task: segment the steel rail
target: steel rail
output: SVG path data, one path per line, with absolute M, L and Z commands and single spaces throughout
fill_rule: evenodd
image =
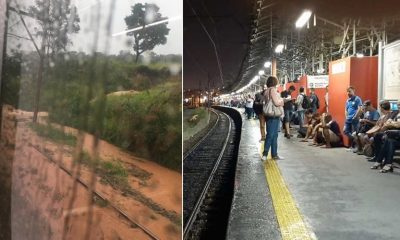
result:
M 183 239 L 187 239 L 190 230 L 194 222 L 199 211 L 206 194 L 207 193 L 215 174 L 217 171 L 219 167 L 219 165 L 224 154 L 226 148 L 228 144 L 229 139 L 231 135 L 232 126 L 232 122 L 228 115 L 225 113 L 221 113 L 228 117 L 229 123 L 228 133 L 223 146 L 217 160 L 211 173 L 196 203 L 194 208 L 191 213 L 186 225 L 184 227 Z

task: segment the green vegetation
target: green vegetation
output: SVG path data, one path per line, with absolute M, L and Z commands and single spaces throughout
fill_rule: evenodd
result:
M 40 136 L 47 139 L 60 144 L 65 144 L 71 146 L 75 146 L 77 139 L 74 135 L 65 133 L 62 129 L 59 129 L 54 127 L 50 125 L 45 125 L 33 123 L 29 123 L 29 127 L 34 131 Z
M 56 54 L 52 57 L 44 75 L 40 100 L 40 111 L 48 112 L 50 122 L 72 127 L 95 135 L 138 156 L 152 160 L 162 165 L 177 171 L 181 172 L 181 79 L 180 73 L 172 70 L 180 67 L 181 59 L 180 55 L 161 55 L 151 54 L 151 62 L 147 65 L 136 64 L 134 55 L 122 52 L 118 55 L 106 55 L 98 53 L 94 56 L 76 52 L 69 52 L 62 54 Z M 35 52 L 23 54 L 13 53 L 6 57 L 4 80 L 2 86 L 5 93 L 2 101 L 22 110 L 34 111 L 34 99 L 39 58 Z M 115 92 L 135 90 L 130 94 L 119 95 Z M 52 130 L 45 135 L 53 135 Z
M 110 184 L 113 188 L 118 189 L 124 192 L 129 188 L 128 177 L 128 173 L 124 166 L 120 162 L 108 161 L 104 161 L 100 159 L 93 159 L 87 152 L 83 152 L 78 160 L 78 162 L 95 170 L 96 174 L 97 174 L 101 177 L 101 181 L 105 184 Z
M 206 118 L 208 115 L 207 109 L 205 108 L 196 108 L 193 112 L 190 117 L 185 120 L 188 122 L 189 127 L 195 127 L 200 121 L 202 119 Z
M 180 85 L 180 81 L 171 81 L 144 92 L 139 93 L 133 96 L 129 95 L 117 96 L 108 96 L 106 102 L 104 120 L 104 128 L 101 137 L 106 140 L 135 153 L 143 157 L 153 159 L 159 163 L 170 168 L 180 171 L 181 167 L 181 105 L 176 103 L 181 99 Z
M 104 200 L 95 195 L 93 197 L 93 202 L 100 207 L 102 207 L 103 208 L 108 206 L 109 202 L 106 200 Z
M 119 190 L 125 194 L 130 196 L 134 198 L 138 201 L 144 204 L 150 208 L 155 212 L 169 219 L 177 225 L 181 225 L 181 217 L 173 211 L 169 211 L 162 207 L 151 199 L 147 197 L 140 192 L 130 187 L 128 180 L 128 170 L 120 162 L 116 161 L 105 161 L 101 159 L 95 159 L 91 157 L 89 153 L 83 151 L 81 155 L 77 161 L 87 167 L 94 169 L 95 173 L 100 177 L 103 184 L 107 184 L 111 186 L 115 189 Z M 95 203 L 101 206 L 106 206 L 107 203 L 102 202 L 98 199 L 94 199 Z
M 146 181 L 150 179 L 153 174 L 140 168 L 133 164 L 131 164 L 131 166 L 128 170 L 129 174 L 137 178 L 141 179 L 141 181 Z

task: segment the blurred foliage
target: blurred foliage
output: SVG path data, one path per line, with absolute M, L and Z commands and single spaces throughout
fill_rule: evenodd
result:
M 40 136 L 57 143 L 64 144 L 72 146 L 76 146 L 77 139 L 74 135 L 65 133 L 62 129 L 59 129 L 49 125 L 43 125 L 35 123 L 31 123 L 30 122 L 29 127 L 33 130 Z
M 193 112 L 190 117 L 185 120 L 189 123 L 189 127 L 195 127 L 200 121 L 208 116 L 208 110 L 209 109 L 200 107 L 201 108 L 196 108 Z
M 77 52 L 69 52 L 64 54 L 57 54 L 49 59 L 45 72 L 42 87 L 40 102 L 40 111 L 49 112 L 50 121 L 86 131 L 138 155 L 142 157 L 149 158 L 163 165 L 180 172 L 181 166 L 181 72 L 171 71 L 171 65 L 181 65 L 181 55 L 152 55 L 150 63 L 146 65 L 136 64 L 133 55 L 123 52 L 118 55 L 105 55 L 99 52 L 93 55 Z M 37 78 L 37 73 L 39 58 L 35 52 L 22 54 L 13 53 L 7 56 L 3 73 L 2 92 L 2 102 L 27 111 L 33 111 L 33 102 Z
M 181 107 L 180 103 L 181 99 L 181 84 L 180 79 L 170 79 L 169 81 L 152 89 L 132 95 L 129 94 L 120 96 L 108 96 L 105 111 L 105 121 L 102 136 L 105 140 L 112 142 L 123 148 L 134 152 L 143 157 L 153 159 L 163 165 L 176 170 L 180 172 L 181 166 L 181 136 L 182 132 Z

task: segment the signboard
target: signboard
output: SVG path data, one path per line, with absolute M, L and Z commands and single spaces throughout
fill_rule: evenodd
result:
M 307 76 L 307 84 L 308 88 L 325 88 L 329 83 L 329 76 L 327 75 L 320 75 L 316 76 Z
M 336 63 L 335 62 L 332 66 L 332 74 L 336 74 L 343 73 L 346 71 L 346 62 L 344 61 Z
M 400 99 L 400 41 L 399 41 L 392 44 L 385 46 L 383 52 L 383 82 L 382 86 L 383 94 L 383 99 Z

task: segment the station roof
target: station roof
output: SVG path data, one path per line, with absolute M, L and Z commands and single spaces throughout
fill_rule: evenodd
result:
M 283 79 L 294 80 L 301 74 L 315 74 L 318 69 L 322 68 L 326 71 L 329 61 L 353 55 L 353 25 L 356 30 L 356 51 L 365 55 L 377 55 L 378 41 L 385 41 L 390 42 L 400 38 L 400 13 L 397 0 L 336 0 L 332 1 L 322 0 L 221 0 L 217 1 L 209 0 L 184 0 L 184 88 L 192 88 L 223 87 L 226 92 L 235 91 L 249 83 L 264 65 L 268 61 L 275 57 L 278 65 L 278 78 Z M 309 28 L 295 29 L 295 22 L 302 12 L 307 9 L 314 13 L 309 21 Z M 208 33 L 215 41 L 222 68 L 222 78 L 219 70 L 214 49 L 200 22 L 202 22 Z M 279 42 L 287 46 L 282 54 L 275 54 L 274 49 Z M 316 15 L 316 25 L 312 24 Z

